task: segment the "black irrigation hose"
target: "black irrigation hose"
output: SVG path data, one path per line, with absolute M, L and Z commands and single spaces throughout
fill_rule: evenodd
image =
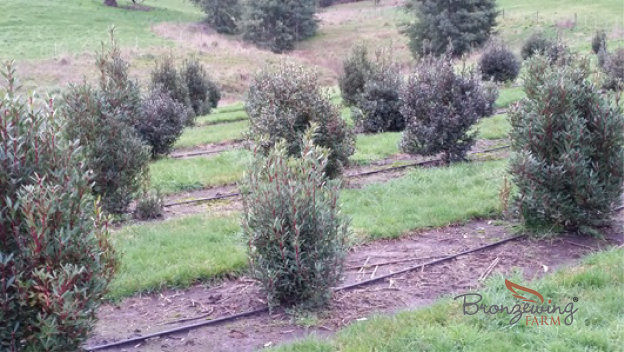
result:
M 429 165 L 441 162 L 443 159 L 432 159 L 403 165 L 386 168 L 349 175 L 348 178 L 353 178 L 365 176 L 408 168 Z M 164 204 L 163 207 L 171 207 L 183 205 L 199 203 L 218 200 L 235 197 L 241 194 L 236 192 L 223 195 L 218 195 L 214 197 L 208 197 L 179 202 L 175 202 Z M 481 151 L 471 152 L 470 155 L 489 153 L 510 148 L 510 145 L 502 146 Z
M 97 346 L 85 347 L 86 351 L 94 351 L 141 342 L 145 340 L 175 333 L 185 332 L 196 328 L 214 325 L 221 323 L 235 320 L 241 318 L 247 317 L 268 311 L 269 307 L 264 307 L 240 313 L 211 320 L 202 321 L 146 335 Z M 395 272 L 384 275 L 371 279 L 340 287 L 334 288 L 334 292 L 350 289 L 363 286 L 380 281 L 393 276 L 420 269 L 454 259 L 458 257 L 494 247 L 525 237 L 524 235 L 519 235 L 483 246 L 465 251 L 445 257 L 414 266 Z

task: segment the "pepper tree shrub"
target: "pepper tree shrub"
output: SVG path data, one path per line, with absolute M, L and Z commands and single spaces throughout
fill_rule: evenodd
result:
M 9 63 L 4 74 L 8 84 L 0 102 L 0 188 L 2 192 L 0 199 L 0 319 L 0 351 L 76 351 L 84 343 L 95 322 L 97 309 L 116 268 L 116 257 L 109 241 L 107 220 L 92 197 L 88 172 L 77 144 L 68 142 L 61 137 L 59 122 L 64 118 L 55 107 L 52 100 L 45 102 L 30 98 L 27 102 L 16 94 L 17 85 L 13 67 Z
M 190 0 L 200 7 L 205 12 L 206 16 L 205 21 L 214 29 L 219 33 L 226 34 L 236 34 L 240 32 L 240 22 L 243 11 L 243 6 L 239 0 Z
M 353 118 L 357 125 L 365 132 L 373 133 L 402 131 L 405 127 L 405 120 L 401 112 L 402 102 L 400 98 L 400 92 L 402 88 L 402 78 L 397 66 L 391 62 L 385 61 L 375 66 L 364 87 L 363 93 L 358 100 L 357 107 L 353 109 Z
M 293 50 L 296 42 L 306 39 L 315 35 L 318 27 L 318 21 L 315 16 L 317 0 L 255 0 L 246 2 L 243 19 L 243 39 L 255 44 L 260 47 L 267 48 L 276 53 Z
M 153 158 L 159 155 L 165 155 L 169 154 L 175 143 L 182 133 L 187 116 L 187 108 L 182 104 L 174 99 L 159 86 L 156 86 L 142 102 L 141 106 L 140 113 L 135 120 L 135 128 L 138 133 L 145 143 L 151 146 L 151 153 Z
M 531 35 L 525 42 L 522 47 L 521 51 L 521 55 L 524 60 L 531 58 L 534 54 L 545 55 L 548 53 L 549 49 L 555 45 L 555 41 L 551 39 L 546 37 L 542 32 L 536 32 Z
M 606 96 L 601 95 L 598 88 L 590 81 L 590 70 L 586 61 L 575 62 L 567 66 L 550 65 L 547 58 L 537 57 L 528 62 L 524 86 L 527 97 L 509 111 L 513 154 L 510 164 L 510 170 L 518 190 L 517 201 L 519 212 L 524 222 L 530 227 L 540 228 L 545 226 L 581 230 L 602 225 L 609 219 L 613 207 L 620 203 L 624 173 L 624 119 L 621 109 Z
M 440 59 L 430 58 L 420 62 L 409 78 L 401 97 L 403 104 L 401 111 L 406 121 L 406 128 L 401 139 L 401 149 L 406 153 L 426 155 L 435 155 L 443 152 L 443 159 L 446 163 L 463 160 L 466 154 L 475 142 L 476 131 L 471 131 L 473 125 L 491 109 L 492 99 L 474 70 L 464 69 L 457 74 L 454 69 L 450 58 Z
M 415 58 L 425 54 L 442 55 L 451 50 L 452 56 L 460 56 L 469 51 L 473 47 L 477 47 L 485 44 L 494 30 L 498 13 L 495 0 L 407 0 L 406 5 L 407 10 L 415 14 L 416 18 L 407 28 L 406 33 L 409 38 L 409 46 Z
M 123 214 L 140 187 L 140 181 L 147 169 L 150 157 L 149 148 L 141 139 L 134 127 L 135 120 L 141 116 L 141 97 L 137 83 L 129 79 L 127 73 L 127 63 L 121 58 L 119 50 L 113 38 L 110 48 L 98 55 L 97 66 L 100 72 L 98 89 L 87 84 L 71 85 L 63 95 L 62 113 L 72 122 L 65 125 L 64 137 L 72 141 L 77 140 L 83 148 L 88 168 L 92 171 L 93 193 L 101 197 L 103 209 L 112 214 Z
M 301 155 L 301 136 L 314 122 L 317 126 L 314 137 L 315 144 L 322 147 L 328 148 L 330 152 L 325 170 L 328 176 L 333 178 L 340 175 L 354 152 L 355 139 L 353 131 L 342 118 L 340 112 L 336 106 L 332 104 L 328 94 L 322 90 L 318 78 L 318 73 L 314 71 L 309 71 L 290 62 L 282 62 L 276 67 L 268 67 L 255 76 L 250 86 L 245 107 L 250 121 L 249 139 L 261 142 L 265 149 L 270 149 L 278 140 L 285 140 L 287 150 L 290 155 Z
M 369 58 L 366 46 L 360 44 L 353 47 L 350 54 L 343 62 L 343 71 L 339 78 L 339 85 L 343 101 L 348 106 L 354 106 L 360 98 L 364 90 L 364 87 L 372 71 L 373 64 Z
M 317 307 L 327 303 L 331 295 L 331 288 L 338 280 L 342 272 L 349 230 L 348 220 L 342 215 L 338 201 L 340 181 L 327 179 L 324 172 L 327 166 L 329 150 L 316 146 L 313 141 L 312 127 L 303 139 L 298 157 L 290 155 L 288 143 L 280 140 L 266 155 L 256 152 L 254 161 L 240 186 L 244 208 L 242 219 L 243 234 L 248 241 L 250 262 L 253 274 L 263 284 L 270 306 L 300 304 L 307 307 Z
M 187 109 L 187 117 L 185 124 L 190 126 L 194 124 L 195 116 L 189 92 L 189 88 L 185 79 L 175 66 L 171 56 L 164 56 L 156 62 L 156 66 L 151 73 L 151 83 L 150 88 L 151 90 L 160 89 L 166 92 L 175 100 L 184 105 Z
M 601 30 L 597 31 L 592 39 L 591 46 L 592 44 L 592 50 L 594 54 L 598 54 L 601 50 L 606 50 L 607 46 L 607 38 L 606 33 L 604 30 Z
M 618 90 L 624 90 L 624 48 L 621 48 L 616 51 L 612 53 L 606 53 L 602 67 L 602 69 L 605 75 L 605 78 L 603 86 L 605 89 Z
M 479 66 L 484 80 L 492 80 L 498 82 L 503 82 L 514 81 L 517 77 L 520 71 L 521 66 L 520 62 L 509 48 L 500 42 L 491 42 L 486 48 L 479 60 Z
M 196 59 L 192 58 L 185 61 L 182 68 L 181 73 L 188 89 L 190 104 L 196 116 L 200 116 L 209 114 L 212 108 L 217 106 L 221 97 L 220 92 L 216 84 L 210 78 L 204 66 Z

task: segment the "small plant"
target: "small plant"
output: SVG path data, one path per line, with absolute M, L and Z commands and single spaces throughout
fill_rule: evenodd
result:
M 465 69 L 458 74 L 454 70 L 451 61 L 449 57 L 442 60 L 430 58 L 421 62 L 410 77 L 402 95 L 403 106 L 401 111 L 406 120 L 406 127 L 401 142 L 401 148 L 404 152 L 425 155 L 435 155 L 443 152 L 443 158 L 446 163 L 463 160 L 466 154 L 475 142 L 475 132 L 471 132 L 473 125 L 491 109 L 491 93 L 487 93 L 480 80 L 472 70 Z
M 159 155 L 167 155 L 171 150 L 176 141 L 182 133 L 187 116 L 187 108 L 182 104 L 175 100 L 158 86 L 143 100 L 138 118 L 135 121 L 135 127 L 138 133 L 145 142 L 151 146 L 151 152 L 153 158 Z
M 78 141 L 83 148 L 88 168 L 92 171 L 93 192 L 97 196 L 101 196 L 103 209 L 112 214 L 120 214 L 124 213 L 140 186 L 140 180 L 146 171 L 149 160 L 149 149 L 134 129 L 134 122 L 140 115 L 141 98 L 138 84 L 127 77 L 127 63 L 121 58 L 119 50 L 111 32 L 111 46 L 108 51 L 103 50 L 98 56 L 97 65 L 100 71 L 99 90 L 87 84 L 77 85 L 70 85 L 63 97 L 62 114 L 68 118 L 71 123 L 65 124 L 64 137 L 71 141 Z
M 331 288 L 341 276 L 349 231 L 348 222 L 341 213 L 338 201 L 340 183 L 336 180 L 327 180 L 324 171 L 327 166 L 329 150 L 314 145 L 312 134 L 313 127 L 304 135 L 300 155 L 296 158 L 291 156 L 286 141 L 279 142 L 265 155 L 256 153 L 254 161 L 241 186 L 244 208 L 242 220 L 243 234 L 248 239 L 250 262 L 254 276 L 262 283 L 271 306 L 300 304 L 307 307 L 317 307 L 327 303 L 331 295 Z
M 536 32 L 531 35 L 522 46 L 521 55 L 524 60 L 531 58 L 534 54 L 546 55 L 551 48 L 555 45 L 555 41 L 548 38 L 541 32 Z
M 13 65 L 9 62 L 2 73 L 7 83 L 0 101 L 0 240 L 0 322 L 0 351 L 39 351 L 62 352 L 79 350 L 86 340 L 96 321 L 96 313 L 116 268 L 116 257 L 111 245 L 107 228 L 108 220 L 92 197 L 88 170 L 82 160 L 81 150 L 76 143 L 62 139 L 60 123 L 74 123 L 58 111 L 51 100 L 46 102 L 31 98 L 27 101 L 17 95 L 18 86 Z
M 177 70 L 171 56 L 164 56 L 157 62 L 155 67 L 151 74 L 151 84 L 150 89 L 153 90 L 159 89 L 167 93 L 175 100 L 187 107 L 187 118 L 185 124 L 190 126 L 194 124 L 195 113 L 191 102 L 188 85 L 181 73 Z
M 607 38 L 606 33 L 604 30 L 600 30 L 598 31 L 597 31 L 592 39 L 592 50 L 595 54 L 599 54 L 601 50 L 607 50 Z
M 151 190 L 144 188 L 140 196 L 138 197 L 135 209 L 133 213 L 134 218 L 140 220 L 149 220 L 161 218 L 163 215 L 163 199 L 160 193 L 155 190 Z
M 605 89 L 618 90 L 624 90 L 624 48 L 621 48 L 613 53 L 606 53 L 602 67 L 602 69 L 605 75 L 605 80 L 603 86 Z
M 519 212 L 526 225 L 532 228 L 552 227 L 584 231 L 589 228 L 604 225 L 610 217 L 612 208 L 620 203 L 624 178 L 624 118 L 620 107 L 610 101 L 609 97 L 604 97 L 589 79 L 590 72 L 587 61 L 574 62 L 566 66 L 553 66 L 545 57 L 537 57 L 528 62 L 524 86 L 527 97 L 510 111 L 512 147 L 514 152 L 511 162 L 513 180 L 518 189 L 517 201 Z
M 352 131 L 341 117 L 338 109 L 331 102 L 327 93 L 322 91 L 318 79 L 317 73 L 288 62 L 282 62 L 278 67 L 265 69 L 254 78 L 249 90 L 246 105 L 246 110 L 249 116 L 250 122 L 249 138 L 262 143 L 266 149 L 270 148 L 278 141 L 284 139 L 287 143 L 286 147 L 290 155 L 301 155 L 301 136 L 314 122 L 317 126 L 314 137 L 315 144 L 329 149 L 330 153 L 326 171 L 330 177 L 336 177 L 340 175 L 349 158 L 354 153 L 354 136 Z
M 479 65 L 484 80 L 492 80 L 498 82 L 505 82 L 515 80 L 519 73 L 521 64 L 520 62 L 509 48 L 499 42 L 491 42 L 486 48 L 479 61 Z
M 211 109 L 217 106 L 220 99 L 220 92 L 217 86 L 210 78 L 205 68 L 196 58 L 186 60 L 181 71 L 182 72 L 182 76 L 188 88 L 190 104 L 193 109 L 196 116 L 202 116 L 210 113 Z
M 190 0 L 200 7 L 206 14 L 206 22 L 219 33 L 230 34 L 236 34 L 240 32 L 240 22 L 243 11 L 243 6 L 239 0 Z
M 368 56 L 368 49 L 362 44 L 352 47 L 351 54 L 343 62 L 343 72 L 339 78 L 339 84 L 343 100 L 346 105 L 351 106 L 355 105 L 357 103 L 364 91 L 364 87 L 371 73 L 373 65 Z

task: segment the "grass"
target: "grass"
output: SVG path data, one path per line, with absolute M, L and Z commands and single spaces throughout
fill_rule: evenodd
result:
M 215 125 L 199 126 L 185 129 L 182 135 L 175 145 L 174 148 L 188 148 L 207 144 L 223 142 L 241 139 L 244 132 L 248 131 L 249 127 L 249 121 L 239 121 L 231 123 Z
M 144 4 L 153 8 L 149 11 L 137 11 L 103 6 L 103 0 L 77 0 L 65 1 L 31 0 L 26 4 L 20 0 L 2 0 L 0 4 L 0 44 L 0 58 L 35 59 L 54 57 L 59 54 L 89 52 L 99 49 L 101 40 L 107 40 L 107 32 L 110 25 L 115 25 L 118 40 L 124 47 L 139 47 L 169 45 L 173 44 L 151 31 L 153 25 L 163 22 L 185 22 L 198 21 L 202 16 L 201 12 L 188 1 L 178 0 L 167 0 L 149 1 Z M 120 0 L 119 5 L 129 5 L 130 1 Z
M 347 189 L 342 191 L 343 211 L 352 218 L 352 224 L 357 231 L 369 239 L 388 238 L 397 237 L 409 230 L 441 226 L 478 217 L 491 216 L 499 212 L 498 192 L 505 172 L 506 161 L 488 161 L 453 165 L 449 167 L 411 170 L 406 176 L 383 183 L 372 184 L 360 189 Z
M 215 156 L 209 157 L 201 157 L 185 159 L 162 159 L 151 164 L 150 169 L 151 183 L 154 188 L 159 189 L 162 193 L 167 194 L 203 188 L 210 186 L 216 186 L 228 184 L 238 181 L 242 176 L 250 159 L 250 153 L 245 150 L 235 150 L 221 153 Z
M 239 237 L 239 222 L 237 217 L 231 216 L 212 217 L 205 215 L 197 215 L 158 223 L 144 224 L 127 226 L 113 234 L 114 246 L 121 255 L 121 265 L 110 287 L 109 298 L 115 299 L 136 293 L 150 291 L 175 286 L 187 286 L 200 279 L 211 279 L 227 273 L 232 273 L 245 267 L 247 263 L 245 250 Z
M 499 96 L 495 104 L 495 108 L 507 108 L 513 103 L 518 101 L 525 97 L 525 94 L 522 87 L 512 87 L 508 88 L 503 88 L 499 90 Z
M 572 297 L 579 297 L 579 302 L 573 307 L 578 308 L 572 325 L 530 327 L 523 321 L 509 327 L 509 317 L 505 315 L 485 315 L 481 313 L 471 316 L 463 316 L 460 302 L 446 298 L 427 308 L 404 312 L 391 316 L 377 316 L 365 322 L 356 323 L 344 329 L 330 340 L 311 337 L 306 340 L 271 350 L 275 352 L 328 352 L 332 351 L 351 352 L 380 351 L 405 352 L 420 351 L 486 351 L 571 351 L 621 351 L 624 344 L 624 302 L 621 298 L 624 287 L 624 273 L 621 269 L 624 264 L 624 250 L 620 249 L 589 255 L 580 265 L 559 271 L 531 284 L 531 288 L 535 289 L 559 305 L 569 304 Z M 518 302 L 505 287 L 503 277 L 495 276 L 488 280 L 485 288 L 478 291 L 489 304 L 503 304 L 511 306 Z
M 510 125 L 506 114 L 501 114 L 490 117 L 483 118 L 478 122 L 477 127 L 479 133 L 478 138 L 490 140 L 502 139 L 507 137 L 511 129 L 511 125 Z
M 230 105 L 220 108 L 214 110 L 211 114 L 199 117 L 195 120 L 197 125 L 207 125 L 225 122 L 231 122 L 249 119 L 244 109 L 244 106 L 242 102 L 234 104 Z
M 369 134 L 363 134 L 357 135 L 356 144 L 356 151 L 351 158 L 351 161 L 356 164 L 367 164 L 372 161 L 387 158 L 400 152 L 398 146 L 401 136 L 401 132 L 385 132 L 387 133 Z

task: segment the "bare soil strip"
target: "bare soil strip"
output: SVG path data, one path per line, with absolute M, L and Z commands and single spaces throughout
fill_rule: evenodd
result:
M 274 345 L 302 337 L 310 333 L 328 334 L 356 320 L 365 318 L 376 313 L 387 313 L 426 305 L 443 295 L 466 292 L 480 287 L 479 279 L 486 275 L 492 277 L 519 269 L 523 271 L 525 279 L 529 280 L 551 272 L 561 266 L 571 264 L 589 252 L 601 250 L 624 243 L 624 221 L 620 215 L 603 240 L 569 235 L 553 239 L 542 240 L 524 239 L 507 243 L 489 250 L 474 253 L 419 271 L 402 274 L 368 286 L 336 293 L 327 309 L 316 313 L 312 319 L 297 319 L 282 310 L 241 319 L 233 322 L 171 335 L 124 348 L 113 348 L 106 351 L 253 351 L 265 346 Z M 265 298 L 258 283 L 247 277 L 199 285 L 183 290 L 167 290 L 161 293 L 132 297 L 116 305 L 108 304 L 102 307 L 98 314 L 100 320 L 88 345 L 96 345 L 168 329 L 185 324 L 197 317 L 213 319 L 266 306 Z M 399 239 L 378 241 L 354 247 L 349 253 L 345 274 L 340 286 L 393 272 L 431 260 L 497 241 L 512 235 L 507 224 L 500 224 L 490 221 L 474 221 L 462 226 L 455 226 L 418 232 Z
M 181 159 L 222 153 L 228 151 L 239 149 L 243 147 L 244 142 L 241 140 L 231 140 L 218 143 L 209 144 L 187 148 L 176 149 L 174 152 L 169 155 L 170 158 L 177 159 Z

